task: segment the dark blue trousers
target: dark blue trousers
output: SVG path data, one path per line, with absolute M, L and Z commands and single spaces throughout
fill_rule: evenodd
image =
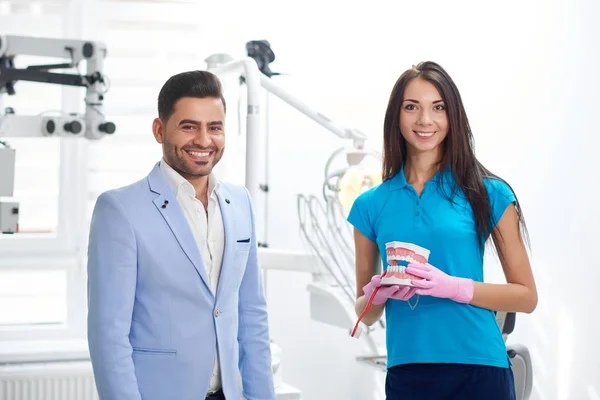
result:
M 502 368 L 478 365 L 456 364 L 409 364 L 392 367 L 388 369 L 386 380 L 386 400 L 516 400 L 513 374 L 511 368 Z

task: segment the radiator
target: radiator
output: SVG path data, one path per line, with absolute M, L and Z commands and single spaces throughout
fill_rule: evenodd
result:
M 98 400 L 90 361 L 62 361 L 60 362 L 45 362 L 10 364 L 0 365 L 0 400 Z

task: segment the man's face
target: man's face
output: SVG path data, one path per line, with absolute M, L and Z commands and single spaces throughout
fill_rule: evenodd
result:
M 223 156 L 225 144 L 224 128 L 225 118 L 224 106 L 219 98 L 201 98 L 183 97 L 175 103 L 174 112 L 166 122 L 157 117 L 153 123 L 153 132 L 157 142 L 162 144 L 164 158 L 169 165 L 187 179 L 193 179 L 209 175 L 214 167 Z

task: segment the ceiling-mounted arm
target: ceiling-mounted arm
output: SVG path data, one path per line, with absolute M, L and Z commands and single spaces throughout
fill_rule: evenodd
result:
M 25 81 L 73 86 L 87 87 L 89 85 L 100 79 L 99 75 L 95 78 L 72 74 L 55 73 L 44 71 L 45 67 L 58 68 L 70 68 L 70 64 L 59 64 L 51 66 L 31 66 L 24 69 L 18 69 L 13 67 L 10 59 L 0 59 L 0 86 L 0 90 L 4 90 L 9 95 L 16 95 L 14 87 L 15 82 L 20 81 Z
M 77 74 L 57 73 L 48 71 L 57 69 L 76 68 L 83 59 L 88 62 L 104 58 L 106 54 L 106 48 L 103 43 L 77 40 L 25 37 L 21 36 L 12 36 L 2 35 L 0 39 L 0 91 L 12 95 L 16 94 L 14 84 L 18 81 L 25 81 L 73 86 L 87 87 L 103 80 L 101 71 L 94 71 L 88 76 Z M 15 68 L 14 59 L 20 55 L 38 56 L 67 59 L 68 63 L 33 65 L 21 69 Z
M 297 110 L 306 116 L 310 118 L 326 129 L 343 139 L 352 139 L 354 145 L 357 149 L 362 150 L 367 139 L 367 136 L 359 130 L 352 128 L 343 127 L 337 124 L 320 112 L 310 107 L 306 104 L 286 91 L 278 85 L 270 78 L 263 75 L 260 78 L 261 86 L 266 90 Z
M 32 116 L 22 116 L 10 111 L 0 117 L 0 136 L 83 136 L 89 139 L 100 139 L 106 134 L 114 133 L 116 128 L 114 123 L 105 121 L 102 109 L 104 96 L 109 86 L 108 80 L 103 74 L 103 62 L 106 55 L 106 46 L 101 42 L 67 39 L 43 38 L 6 35 L 0 35 L 0 96 L 6 94 L 10 96 L 17 94 L 16 84 L 20 81 L 24 81 L 80 87 L 86 88 L 85 103 L 85 114 L 81 116 L 74 115 L 54 117 Z M 15 58 L 20 55 L 57 58 L 67 60 L 63 63 L 39 65 L 32 65 L 25 68 L 15 68 Z M 86 74 L 75 74 L 51 72 L 53 70 L 71 68 L 78 68 L 81 61 L 87 62 Z
M 367 137 L 364 133 L 356 129 L 339 126 L 322 113 L 310 107 L 299 99 L 283 89 L 272 80 L 271 76 L 280 75 L 280 73 L 271 71 L 269 64 L 275 60 L 275 55 L 270 46 L 269 42 L 265 40 L 256 40 L 247 42 L 246 47 L 248 57 L 237 60 L 226 54 L 214 54 L 206 59 L 208 69 L 215 73 L 220 74 L 235 70 L 241 72 L 244 79 L 248 86 L 248 112 L 252 113 L 260 107 L 259 86 L 288 104 L 342 139 L 351 139 L 356 149 L 362 150 Z
M 339 126 L 323 114 L 310 107 L 272 81 L 270 76 L 278 74 L 271 71 L 268 64 L 273 61 L 275 57 L 267 41 L 252 41 L 247 44 L 248 57 L 236 59 L 229 55 L 220 53 L 214 54 L 205 59 L 207 69 L 217 75 L 224 75 L 228 73 L 241 73 L 247 86 L 246 143 L 246 172 L 245 185 L 254 201 L 257 223 L 257 234 L 259 245 L 267 246 L 265 241 L 266 209 L 266 193 L 269 187 L 263 181 L 265 176 L 266 166 L 266 159 L 263 154 L 264 144 L 261 132 L 262 126 L 261 117 L 262 89 L 276 96 L 329 131 L 341 138 L 352 140 L 355 151 L 348 153 L 348 160 L 351 165 L 361 161 L 365 154 L 364 147 L 367 136 L 359 130 Z

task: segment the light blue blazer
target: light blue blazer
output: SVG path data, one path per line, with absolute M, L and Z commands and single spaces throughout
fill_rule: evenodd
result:
M 88 262 L 88 342 L 97 387 L 101 400 L 205 400 L 212 374 L 216 343 L 218 343 L 223 391 L 227 400 L 239 400 L 242 395 L 249 400 L 275 400 L 272 372 L 267 310 L 257 258 L 254 218 L 250 196 L 243 186 L 221 183 L 218 194 L 225 229 L 225 243 L 222 267 L 217 293 L 213 295 L 200 253 L 184 214 L 157 163 L 147 178 L 126 187 L 105 192 L 99 196 L 93 214 L 89 239 Z

